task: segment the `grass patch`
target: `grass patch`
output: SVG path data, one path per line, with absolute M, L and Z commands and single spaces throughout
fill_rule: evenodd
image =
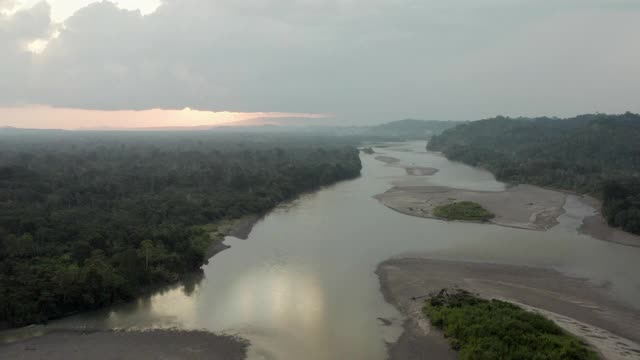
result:
M 435 207 L 433 211 L 433 215 L 449 220 L 483 221 L 491 219 L 496 216 L 477 203 L 469 201 L 461 201 Z
M 458 351 L 459 358 L 465 360 L 469 359 L 478 360 L 491 359 L 512 360 L 563 360 L 567 359 L 582 360 L 598 359 L 598 355 L 578 339 L 565 332 L 553 322 L 538 314 L 528 312 L 515 305 L 503 301 L 481 299 L 468 292 L 461 290 L 450 292 L 443 290 L 436 295 L 431 296 L 422 310 L 434 326 L 443 330 L 445 335 L 450 341 L 452 348 Z

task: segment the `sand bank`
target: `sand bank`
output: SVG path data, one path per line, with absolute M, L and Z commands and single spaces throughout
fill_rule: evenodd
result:
M 154 331 L 56 331 L 42 336 L 8 344 L 0 345 L 0 359 L 21 359 L 25 360 L 38 359 L 56 360 L 91 359 L 121 359 L 125 360 L 152 359 L 191 359 L 236 360 L 245 359 L 249 342 L 232 336 L 220 335 L 202 331 L 152 330 Z
M 580 232 L 591 236 L 600 240 L 608 241 L 630 246 L 640 247 L 640 236 L 626 232 L 617 228 L 610 227 L 600 213 L 596 215 L 584 218 L 583 223 L 579 230 Z
M 206 254 L 207 258 L 211 258 L 218 253 L 229 248 L 223 241 L 226 236 L 232 236 L 244 240 L 248 239 L 253 227 L 262 217 L 262 215 L 257 215 L 247 215 L 237 219 L 229 220 L 224 220 L 214 224 L 206 225 L 205 227 L 209 232 L 210 237 L 213 241 Z
M 618 228 L 614 228 L 609 226 L 600 211 L 602 205 L 599 200 L 587 195 L 579 197 L 580 202 L 587 206 L 591 207 L 595 210 L 595 214 L 584 218 L 582 226 L 579 229 L 580 232 L 591 236 L 600 240 L 608 241 L 630 246 L 640 247 L 640 236 L 622 230 Z
M 429 176 L 433 175 L 439 171 L 439 169 L 428 167 L 424 167 L 408 166 L 410 167 L 405 167 L 405 170 L 408 176 Z
M 395 187 L 380 195 L 376 196 L 384 205 L 399 212 L 409 215 L 428 218 L 436 218 L 432 212 L 435 207 L 457 201 L 472 201 L 478 203 L 496 216 L 490 222 L 499 225 L 534 230 L 546 230 L 558 224 L 557 219 L 564 211 L 563 207 L 567 194 L 530 185 L 518 185 L 501 192 L 475 191 L 433 186 L 410 186 Z
M 455 357 L 439 331 L 432 328 L 420 311 L 426 295 L 444 288 L 463 288 L 486 298 L 495 298 L 516 303 L 531 311 L 536 311 L 551 319 L 564 329 L 585 340 L 607 359 L 617 360 L 640 359 L 640 309 L 626 306 L 613 300 L 606 288 L 594 285 L 582 279 L 568 277 L 556 271 L 518 266 L 423 259 L 394 259 L 383 262 L 378 267 L 376 273 L 379 277 L 382 291 L 386 300 L 393 305 L 406 317 L 405 332 L 398 341 L 389 347 L 390 359 L 421 359 L 429 357 L 446 359 Z
M 394 158 L 395 157 L 380 155 L 382 156 L 376 156 L 375 159 L 379 161 L 383 162 L 387 164 L 394 164 L 400 162 L 400 159 Z
M 429 176 L 433 175 L 440 170 L 435 168 L 430 167 L 412 166 L 406 166 L 400 165 L 401 160 L 397 158 L 389 156 L 384 155 L 380 155 L 375 157 L 376 160 L 383 162 L 388 165 L 405 169 L 407 175 L 412 176 Z

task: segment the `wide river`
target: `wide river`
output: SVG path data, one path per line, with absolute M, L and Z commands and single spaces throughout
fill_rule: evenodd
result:
M 402 168 L 389 166 L 374 159 L 375 155 L 362 155 L 363 169 L 361 178 L 340 183 L 305 196 L 273 211 L 255 226 L 248 240 L 226 238 L 231 248 L 215 256 L 204 268 L 205 279 L 175 286 L 130 304 L 70 317 L 30 331 L 40 331 L 58 328 L 166 328 L 204 329 L 241 335 L 251 341 L 250 359 L 386 359 L 385 341 L 392 341 L 400 334 L 402 319 L 399 313 L 382 298 L 375 270 L 378 263 L 393 256 L 412 254 L 437 258 L 518 264 L 552 268 L 610 286 L 612 294 L 618 299 L 636 307 L 640 304 L 640 249 L 597 240 L 576 232 L 581 217 L 592 212 L 570 196 L 565 206 L 567 213 L 560 217 L 560 224 L 547 232 L 528 231 L 491 225 L 448 222 L 412 217 L 395 212 L 381 205 L 373 196 L 385 191 L 398 182 L 413 182 L 479 190 L 499 191 L 505 188 L 490 173 L 450 161 L 439 155 L 425 152 L 425 142 L 411 142 L 375 149 L 377 153 L 400 158 L 403 164 L 439 168 L 439 172 L 432 177 L 408 178 Z M 378 317 L 394 320 L 392 326 L 384 326 Z

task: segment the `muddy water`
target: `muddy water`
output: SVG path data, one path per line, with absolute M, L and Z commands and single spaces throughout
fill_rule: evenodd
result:
M 144 328 L 172 327 L 221 331 L 238 334 L 251 340 L 250 359 L 385 359 L 385 341 L 393 341 L 399 334 L 402 320 L 394 308 L 384 302 L 374 270 L 379 262 L 395 255 L 416 254 L 438 258 L 520 264 L 553 268 L 609 286 L 614 296 L 633 306 L 640 304 L 640 249 L 601 241 L 576 233 L 582 217 L 594 211 L 569 196 L 559 225 L 546 233 L 479 224 L 451 223 L 402 215 L 383 206 L 371 197 L 383 192 L 395 184 L 438 185 L 479 190 L 498 191 L 505 188 L 490 173 L 449 161 L 441 156 L 424 152 L 425 144 L 416 142 L 375 149 L 378 154 L 362 155 L 363 169 L 361 178 L 332 186 L 277 209 L 256 225 L 248 240 L 227 239 L 230 249 L 215 256 L 204 268 L 205 279 L 174 287 L 129 304 L 94 313 L 83 314 L 54 322 L 47 326 L 20 330 L 32 333 L 57 328 Z M 396 157 L 405 165 L 433 167 L 441 170 L 431 177 L 408 177 L 402 168 L 387 165 L 373 158 L 381 154 Z M 379 318 L 392 319 L 392 326 L 385 326 Z

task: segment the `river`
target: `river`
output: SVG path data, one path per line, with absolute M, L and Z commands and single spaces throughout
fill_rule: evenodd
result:
M 362 155 L 362 177 L 325 188 L 274 210 L 255 226 L 247 241 L 227 237 L 226 242 L 231 248 L 215 256 L 204 268 L 204 279 L 174 286 L 132 303 L 70 317 L 28 330 L 32 333 L 61 328 L 111 328 L 134 329 L 163 328 L 204 329 L 241 335 L 251 341 L 249 359 L 386 359 L 385 341 L 392 341 L 400 334 L 402 319 L 399 313 L 383 299 L 374 270 L 379 262 L 394 256 L 413 254 L 438 258 L 528 265 L 551 268 L 609 286 L 614 297 L 632 306 L 640 305 L 640 249 L 597 240 L 575 231 L 582 218 L 593 211 L 569 196 L 559 225 L 546 232 L 513 229 L 493 225 L 446 222 L 403 215 L 381 205 L 373 196 L 382 193 L 398 182 L 415 182 L 478 190 L 499 191 L 505 188 L 488 172 L 450 161 L 440 155 L 425 152 L 425 142 L 410 142 L 375 149 L 376 155 Z M 373 158 L 381 154 L 397 157 L 403 164 L 439 168 L 439 172 L 429 177 L 408 177 L 403 169 L 387 165 Z M 392 325 L 387 327 L 378 318 L 391 319 Z

